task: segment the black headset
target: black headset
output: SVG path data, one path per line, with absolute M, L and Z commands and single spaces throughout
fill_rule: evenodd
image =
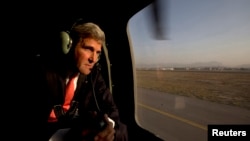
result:
M 60 32 L 60 40 L 63 54 L 68 54 L 72 46 L 73 41 L 71 35 L 71 33 L 70 33 L 73 28 L 77 25 L 82 24 L 80 23 L 84 23 L 83 19 L 81 18 L 80 18 L 76 20 L 72 25 L 70 29 L 71 30 L 64 30 Z
M 64 54 L 69 54 L 67 53 L 71 50 L 70 49 L 72 46 L 73 41 L 72 40 L 70 36 L 70 33 L 67 31 L 61 31 L 60 34 L 61 41 L 62 51 Z

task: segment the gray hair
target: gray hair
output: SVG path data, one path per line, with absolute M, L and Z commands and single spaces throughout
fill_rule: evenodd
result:
M 102 45 L 105 44 L 105 34 L 103 30 L 96 24 L 91 22 L 86 22 L 88 23 L 78 24 L 72 27 L 71 32 L 71 37 L 73 41 L 75 44 L 80 40 L 86 38 L 92 38 L 96 40 L 101 42 Z

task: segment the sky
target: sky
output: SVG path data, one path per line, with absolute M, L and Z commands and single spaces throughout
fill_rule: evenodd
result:
M 188 64 L 200 62 L 210 62 L 214 61 L 220 63 L 224 66 L 232 67 L 244 64 L 248 64 L 250 67 L 250 0 L 163 0 L 159 0 L 160 4 L 161 22 L 161 28 L 164 33 L 165 40 L 158 40 L 154 38 L 155 33 L 153 29 L 155 26 L 154 19 L 152 16 L 152 5 L 148 6 L 136 14 L 129 20 L 128 27 L 128 32 L 133 50 L 136 65 L 145 64 L 173 64 L 177 63 L 182 64 Z

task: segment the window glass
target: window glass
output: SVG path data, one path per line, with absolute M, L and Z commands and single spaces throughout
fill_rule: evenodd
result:
M 151 4 L 144 8 L 131 18 L 128 24 L 128 34 L 130 41 L 134 69 L 136 113 L 136 120 L 140 126 L 152 132 L 164 140 L 179 141 L 207 141 L 207 125 L 212 124 L 250 124 L 250 34 L 250 0 L 208 0 L 158 0 L 158 14 L 153 12 L 153 5 Z

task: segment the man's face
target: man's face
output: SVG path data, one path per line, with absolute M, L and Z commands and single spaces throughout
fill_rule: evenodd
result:
M 102 45 L 101 42 L 98 41 L 94 39 L 90 38 L 86 38 L 84 39 L 79 41 L 76 46 L 75 51 L 75 58 L 77 67 L 82 74 L 88 75 L 91 71 L 91 70 L 95 64 L 98 60 L 99 56 L 101 52 Z

